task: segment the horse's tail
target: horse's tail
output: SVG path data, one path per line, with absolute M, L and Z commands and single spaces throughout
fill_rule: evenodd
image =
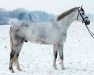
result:
M 9 31 L 10 37 L 10 54 L 12 52 L 13 48 L 13 39 L 11 30 L 11 26 L 10 28 L 10 33 Z M 13 64 L 16 65 L 17 63 L 17 58 L 14 58 L 13 60 Z
M 10 52 L 12 52 L 13 48 L 13 43 L 11 31 L 11 26 L 10 28 L 10 33 L 9 31 L 10 37 Z

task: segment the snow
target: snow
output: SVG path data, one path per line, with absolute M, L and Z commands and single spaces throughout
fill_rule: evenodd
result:
M 52 67 L 53 61 L 53 46 L 51 45 L 34 44 L 29 42 L 28 43 L 24 43 L 24 45 L 21 51 L 19 59 L 20 64 L 22 71 L 15 71 L 17 72 L 13 74 L 8 70 L 9 64 L 9 55 L 10 51 L 9 38 L 9 31 L 10 25 L 0 25 L 0 75 L 94 75 L 94 40 L 90 35 L 84 25 L 85 24 L 83 24 L 79 22 L 73 22 L 68 31 L 67 39 L 65 44 L 64 47 L 64 58 L 65 70 L 61 70 L 60 65 L 60 60 L 58 56 L 57 63 L 58 70 L 54 70 L 53 65 Z M 89 26 L 89 27 L 93 33 L 94 31 L 94 22 L 92 22 Z

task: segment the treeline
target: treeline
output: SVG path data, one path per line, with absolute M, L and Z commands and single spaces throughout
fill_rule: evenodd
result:
M 1 8 L 0 9 L 0 25 L 10 24 L 8 23 L 13 22 L 10 20 L 14 19 L 21 20 L 19 21 L 24 20 L 36 22 L 46 22 L 52 19 L 53 19 L 54 15 L 46 13 L 47 12 L 37 11 L 28 11 L 22 8 L 19 8 L 12 11 L 6 11 L 5 9 Z

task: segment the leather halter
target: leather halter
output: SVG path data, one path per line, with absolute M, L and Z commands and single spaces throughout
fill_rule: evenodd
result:
M 78 10 L 77 21 L 78 19 L 79 14 L 83 20 L 82 19 L 82 23 L 86 21 L 84 20 L 89 17 L 86 16 L 86 17 L 81 16 L 83 15 L 81 14 L 79 8 Z

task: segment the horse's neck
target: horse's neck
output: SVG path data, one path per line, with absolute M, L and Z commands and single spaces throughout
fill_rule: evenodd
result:
M 70 14 L 59 21 L 58 22 L 59 28 L 60 26 L 61 32 L 63 29 L 63 33 L 65 31 L 66 33 L 68 29 L 72 22 L 77 19 L 77 12 L 74 12 Z

